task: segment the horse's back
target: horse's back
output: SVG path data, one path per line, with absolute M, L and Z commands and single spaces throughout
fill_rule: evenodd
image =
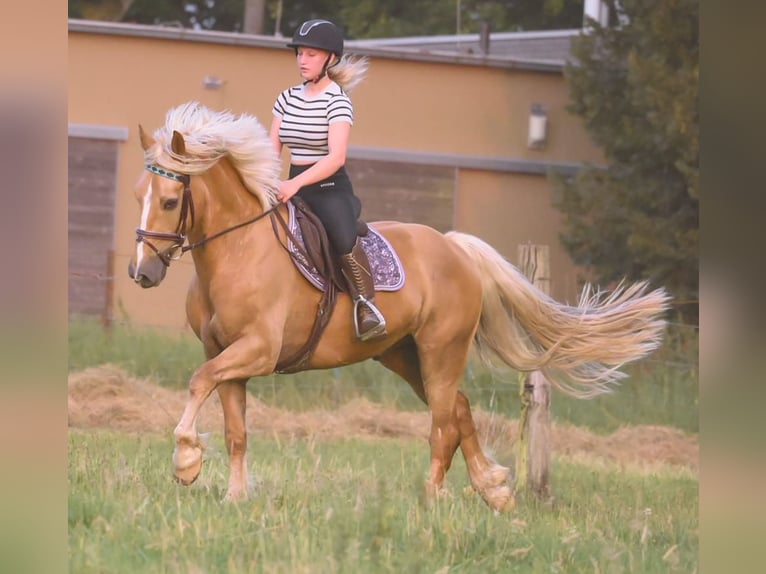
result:
M 377 221 L 369 224 L 393 245 L 405 268 L 405 287 L 417 292 L 422 299 L 420 312 L 430 309 L 441 314 L 445 306 L 464 309 L 469 314 L 478 316 L 481 307 L 482 289 L 478 269 L 464 250 L 442 233 L 426 225 L 391 221 Z
M 464 250 L 442 233 L 426 225 L 414 223 L 405 223 L 394 221 L 376 221 L 369 224 L 386 238 L 394 247 L 406 268 L 417 263 L 427 265 L 432 272 L 436 269 L 444 269 L 452 275 L 456 272 L 464 272 L 469 278 L 476 276 L 475 267 L 471 262 Z

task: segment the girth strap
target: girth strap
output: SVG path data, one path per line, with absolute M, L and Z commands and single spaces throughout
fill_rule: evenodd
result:
M 277 364 L 275 371 L 282 374 L 296 372 L 304 369 L 309 362 L 330 320 L 336 304 L 338 291 L 335 281 L 328 279 L 320 299 L 312 329 L 306 342 L 301 348 L 292 355 Z M 279 211 L 274 211 L 271 218 L 274 233 L 279 238 L 277 223 L 281 226 L 289 240 L 300 250 L 302 255 L 311 261 L 308 254 L 302 248 Z M 292 253 L 280 240 L 280 243 L 293 258 Z M 327 240 L 320 242 L 326 246 Z M 325 256 L 330 257 L 329 252 L 326 252 Z M 319 228 L 323 234 L 323 228 Z M 304 209 L 305 205 L 299 208 Z

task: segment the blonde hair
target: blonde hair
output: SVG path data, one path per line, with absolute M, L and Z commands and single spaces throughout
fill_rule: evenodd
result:
M 344 54 L 338 64 L 332 66 L 326 71 L 329 78 L 337 83 L 345 92 L 350 93 L 364 78 L 368 69 L 369 63 L 367 57 L 355 57 Z

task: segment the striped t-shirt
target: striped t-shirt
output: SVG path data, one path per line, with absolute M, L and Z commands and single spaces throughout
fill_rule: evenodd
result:
M 336 82 L 331 82 L 323 92 L 316 96 L 307 96 L 304 84 L 285 89 L 277 98 L 272 111 L 274 115 L 281 118 L 279 133 L 280 141 L 290 149 L 292 160 L 301 163 L 315 162 L 329 154 L 328 137 L 329 125 L 335 122 L 344 121 L 353 124 L 353 107 L 349 98 Z

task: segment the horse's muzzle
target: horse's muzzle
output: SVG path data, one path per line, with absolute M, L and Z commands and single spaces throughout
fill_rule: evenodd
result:
M 130 261 L 128 265 L 128 275 L 143 288 L 157 287 L 164 278 L 166 272 L 166 268 L 158 258 L 152 258 L 142 264 L 140 269 L 136 269 L 134 262 Z

